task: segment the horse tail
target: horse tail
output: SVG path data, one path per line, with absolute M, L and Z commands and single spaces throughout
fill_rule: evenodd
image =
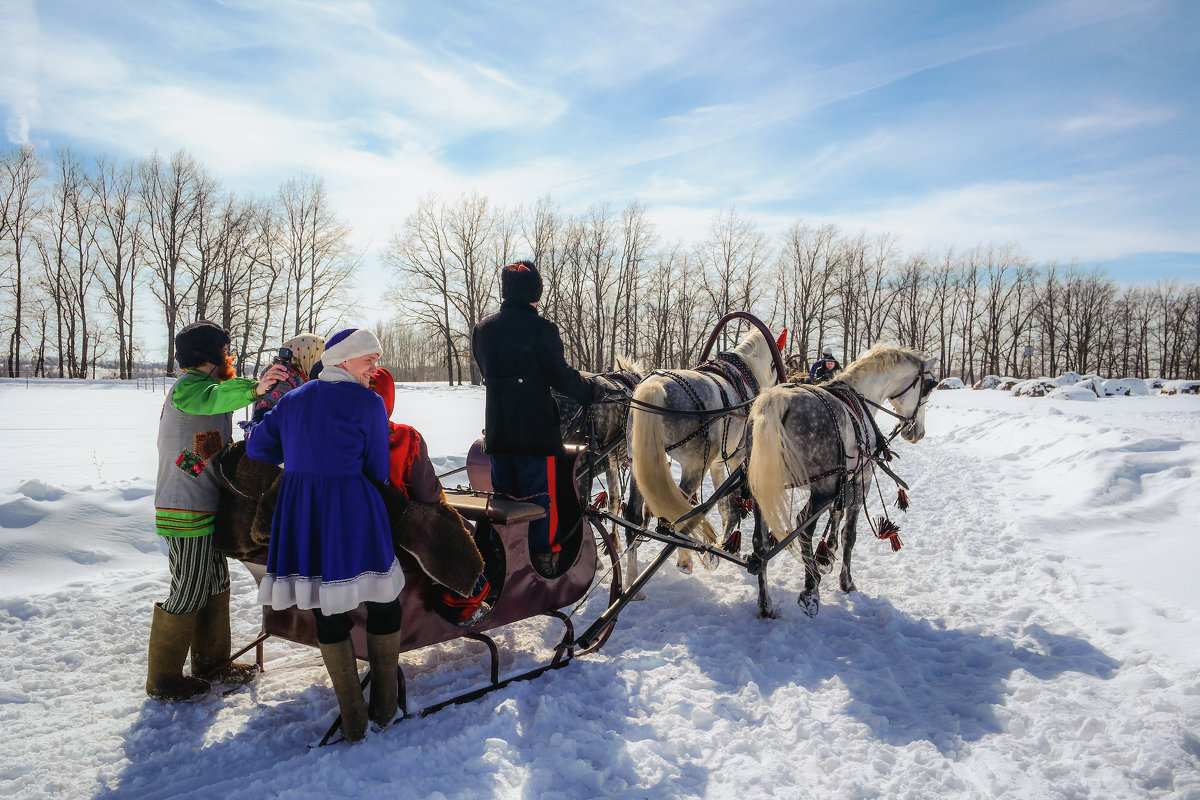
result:
M 663 416 L 633 405 L 630 416 L 630 445 L 632 449 L 632 472 L 648 508 L 657 516 L 673 522 L 691 510 L 691 504 L 673 479 L 667 454 Z M 666 406 L 666 389 L 661 379 L 651 379 L 639 383 L 633 394 L 634 400 L 661 408 Z M 690 520 L 683 531 L 699 528 L 706 541 L 716 542 L 717 534 L 707 519 L 701 518 Z
M 783 420 L 791 401 L 791 392 L 780 387 L 765 390 L 752 404 L 748 421 L 751 431 L 751 445 L 747 476 L 751 492 L 771 530 L 780 538 L 787 535 L 793 527 L 787 493 L 789 478 L 797 482 L 806 481 L 803 467 L 797 459 L 789 458 L 790 447 Z

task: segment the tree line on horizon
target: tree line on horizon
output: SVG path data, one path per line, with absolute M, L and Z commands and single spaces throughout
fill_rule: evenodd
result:
M 533 259 L 546 284 L 539 309 L 560 325 L 568 361 L 587 371 L 607 372 L 621 355 L 650 368 L 693 367 L 716 322 L 731 311 L 751 311 L 778 333 L 788 328 L 788 353 L 806 365 L 827 345 L 846 363 L 878 341 L 891 341 L 939 358 L 941 374 L 971 382 L 986 374 L 1032 377 L 1070 372 L 1200 379 L 1200 286 L 1172 280 L 1120 286 L 1100 268 L 1032 264 L 1015 243 L 905 253 L 896 234 L 851 233 L 797 221 L 775 237 L 732 209 L 715 213 L 701 242 L 662 242 L 643 204 L 596 203 L 580 214 L 566 214 L 548 197 L 510 209 L 472 192 L 449 201 L 427 194 L 397 227 L 379 256 L 391 275 L 387 297 L 397 314 L 377 325 L 386 363 L 397 379 L 479 383 L 469 344 L 473 325 L 499 307 L 498 268 L 521 258 Z M 86 161 L 63 149 L 48 161 L 27 145 L 0 153 L 0 325 L 7 376 L 96 377 L 99 364 L 124 379 L 145 372 L 144 319 L 161 319 L 171 372 L 174 332 L 195 319 L 208 318 L 231 331 L 240 371 L 256 373 L 279 343 L 300 332 L 331 333 L 346 317 L 363 254 L 353 251 L 350 228 L 333 210 L 321 179 L 303 175 L 285 181 L 270 195 L 239 198 L 187 152 L 118 162 L 103 156 Z M 727 330 L 718 348 L 732 347 L 740 331 Z

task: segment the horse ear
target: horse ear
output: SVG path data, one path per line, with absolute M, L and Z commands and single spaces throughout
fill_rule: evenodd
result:
M 937 363 L 939 358 L 935 357 L 928 360 L 924 361 L 923 366 L 923 371 L 928 372 L 932 372 Z

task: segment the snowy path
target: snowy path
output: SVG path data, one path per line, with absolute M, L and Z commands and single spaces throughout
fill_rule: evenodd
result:
M 771 584 L 781 620 L 756 620 L 753 579 L 726 566 L 688 578 L 666 568 L 649 584 L 647 601 L 629 606 L 604 651 L 470 705 L 398 724 L 358 745 L 309 750 L 332 719 L 333 697 L 315 649 L 269 642 L 267 671 L 251 688 L 173 708 L 146 700 L 141 688 L 151 605 L 166 595 L 166 567 L 149 530 L 151 481 L 134 472 L 89 486 L 5 467 L 0 477 L 0 795 L 7 797 L 262 797 L 395 796 L 419 798 L 1108 797 L 1200 797 L 1199 602 L 1189 597 L 1197 546 L 1188 537 L 1198 510 L 1188 491 L 1200 454 L 1200 404 L 1153 399 L 1101 409 L 962 392 L 938 394 L 925 442 L 902 446 L 899 470 L 914 487 L 908 515 L 894 511 L 906 548 L 894 554 L 861 526 L 854 573 L 860 591 L 846 596 L 826 577 L 819 617 L 809 620 L 794 603 L 802 572 L 787 556 L 771 564 Z M 480 648 L 458 643 L 403 657 L 412 703 L 418 707 L 479 683 Z M 533 666 L 559 631 L 530 623 L 510 627 L 499 638 L 517 668 Z M 250 578 L 235 564 L 235 639 L 249 640 L 258 629 Z M 0 387 L 0 412 L 11 415 L 14 398 Z M 436 447 L 441 430 L 424 428 Z

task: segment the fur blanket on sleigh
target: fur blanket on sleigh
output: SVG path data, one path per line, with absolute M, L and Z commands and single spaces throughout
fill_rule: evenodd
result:
M 428 504 L 410 500 L 392 486 L 378 485 L 389 513 L 394 547 L 414 558 L 423 572 L 436 582 L 463 596 L 469 596 L 483 568 L 483 561 L 469 528 L 460 515 L 444 501 Z M 228 556 L 241 560 L 264 557 L 270 542 L 271 526 L 282 471 L 279 467 L 246 457 L 244 442 L 236 442 L 210 463 L 221 486 L 221 495 L 215 521 L 214 546 Z

